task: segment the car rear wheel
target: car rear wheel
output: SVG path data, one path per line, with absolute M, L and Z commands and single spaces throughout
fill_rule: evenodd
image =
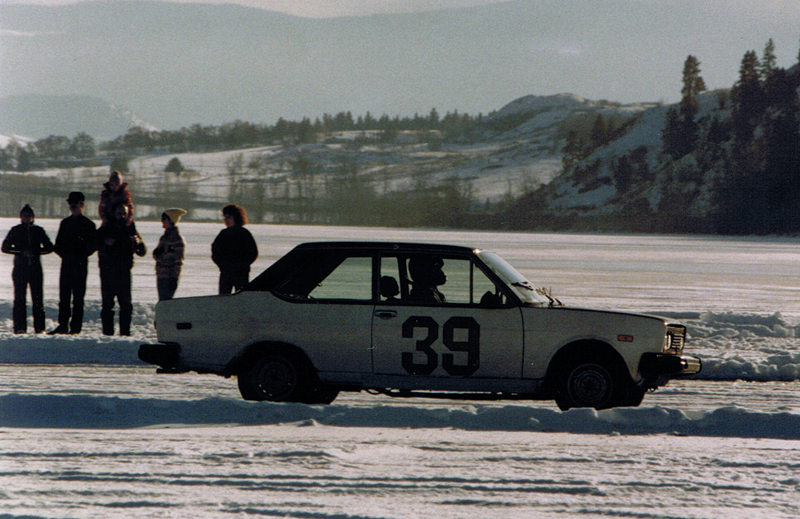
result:
M 313 389 L 306 401 L 306 403 L 313 404 L 324 404 L 326 405 L 332 403 L 339 394 L 339 390 L 334 387 L 322 384 L 318 384 Z
M 592 359 L 570 363 L 561 373 L 556 394 L 556 402 L 561 410 L 567 410 L 574 407 L 592 407 L 598 410 L 605 409 L 619 405 L 625 405 L 627 401 L 628 376 L 621 369 L 617 369 L 609 363 L 602 361 Z
M 249 370 L 239 375 L 238 384 L 242 397 L 247 400 L 286 402 L 306 402 L 313 378 L 310 370 L 301 365 L 297 360 L 281 354 L 273 353 L 260 357 Z

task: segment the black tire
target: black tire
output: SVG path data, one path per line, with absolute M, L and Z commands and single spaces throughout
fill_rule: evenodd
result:
M 630 407 L 638 407 L 642 403 L 646 390 L 643 388 L 635 385 L 631 382 L 630 386 L 628 390 L 627 400 L 624 405 Z
M 626 404 L 630 377 L 620 369 L 607 362 L 593 359 L 588 359 L 569 364 L 560 372 L 555 399 L 559 408 L 564 411 L 576 407 L 591 407 L 600 410 Z
M 333 402 L 337 397 L 339 393 L 338 389 L 334 387 L 318 383 L 313 389 L 306 402 L 310 404 L 322 404 L 327 405 Z
M 313 381 L 313 373 L 302 363 L 291 357 L 278 353 L 271 353 L 258 358 L 250 369 L 240 374 L 238 378 L 238 384 L 241 395 L 244 399 L 249 400 L 283 402 L 307 402 L 314 386 Z

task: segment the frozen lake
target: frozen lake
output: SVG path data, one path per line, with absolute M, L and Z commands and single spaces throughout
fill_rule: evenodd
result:
M 300 242 L 323 240 L 385 240 L 416 241 L 465 245 L 496 251 L 537 285 L 552 288 L 554 295 L 573 305 L 641 311 L 700 311 L 772 313 L 777 312 L 800 321 L 800 239 L 767 237 L 737 238 L 701 236 L 621 235 L 444 231 L 340 227 L 274 225 L 250 225 L 250 229 L 259 244 L 260 256 L 252 270 L 258 273 Z M 214 294 L 219 273 L 210 258 L 210 245 L 223 224 L 205 223 L 183 223 L 179 226 L 187 242 L 187 258 L 177 296 Z M 134 300 L 144 303 L 157 301 L 154 277 L 154 263 L 149 255 L 137 260 L 134 270 Z M 43 258 L 45 268 L 46 298 L 57 298 L 59 257 L 51 255 Z M 160 222 L 136 222 L 151 252 L 162 233 Z M 88 296 L 99 295 L 99 277 L 95 258 L 90 268 Z M 53 241 L 57 233 L 59 220 L 37 219 L 36 223 L 46 229 Z M 12 294 L 10 275 L 0 275 L 0 294 Z M 4 234 L 18 219 L 0 218 L 0 228 Z M 10 273 L 10 256 L 0 267 Z
M 695 379 L 675 381 L 646 397 L 640 408 L 607 411 L 577 410 L 561 413 L 552 402 L 503 402 L 485 403 L 393 399 L 367 394 L 343 394 L 330 407 L 242 402 L 234 381 L 207 375 L 158 375 L 135 360 L 137 344 L 153 339 L 152 320 L 156 294 L 152 258 L 136 259 L 134 338 L 103 338 L 99 332 L 99 279 L 94 258 L 89 276 L 86 332 L 79 337 L 15 336 L 11 333 L 11 257 L 0 256 L 0 517 L 66 518 L 233 517 L 348 518 L 503 518 L 507 517 L 792 518 L 800 516 L 800 403 L 800 354 L 796 345 L 800 318 L 800 240 L 791 238 L 737 238 L 662 236 L 501 233 L 257 225 L 250 226 L 262 253 L 253 271 L 259 272 L 299 242 L 318 240 L 403 240 L 469 245 L 497 251 L 537 285 L 549 287 L 565 304 L 661 313 L 684 319 L 691 334 L 686 353 L 701 355 L 705 371 Z M 180 226 L 189 250 L 177 296 L 215 293 L 218 273 L 210 258 L 210 243 L 223 225 L 185 223 Z M 48 327 L 56 315 L 58 257 L 44 257 Z M 137 222 L 150 250 L 162 232 L 157 222 Z M 57 220 L 37 220 L 55 240 Z M 0 219 L 4 232 L 19 220 Z

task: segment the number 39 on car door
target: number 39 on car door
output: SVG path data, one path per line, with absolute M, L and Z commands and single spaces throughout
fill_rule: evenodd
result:
M 489 277 L 466 258 L 407 256 L 383 256 L 380 263 L 381 297 L 374 311 L 372 327 L 374 373 L 382 375 L 417 375 L 435 377 L 455 377 L 494 378 L 519 377 L 522 371 L 523 345 L 522 317 L 519 308 L 508 304 L 506 297 Z

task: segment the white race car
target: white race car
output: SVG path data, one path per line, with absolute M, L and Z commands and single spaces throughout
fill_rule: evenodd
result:
M 568 307 L 536 287 L 493 252 L 457 246 L 386 242 L 320 242 L 299 245 L 235 294 L 162 300 L 156 307 L 157 344 L 141 344 L 138 357 L 168 373 L 197 372 L 236 377 L 244 399 L 330 404 L 341 391 L 372 390 L 390 395 L 480 399 L 554 399 L 562 411 L 574 407 L 604 408 L 639 405 L 646 390 L 665 385 L 670 378 L 700 372 L 700 359 L 683 355 L 685 326 L 656 316 Z

